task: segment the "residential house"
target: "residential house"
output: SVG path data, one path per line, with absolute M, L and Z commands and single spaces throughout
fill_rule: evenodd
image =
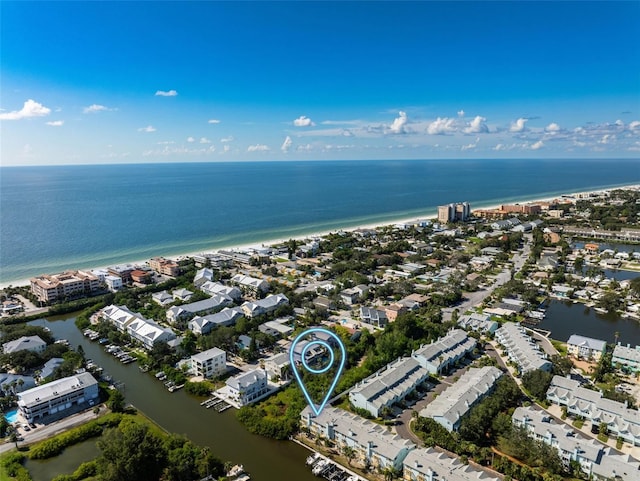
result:
M 183 288 L 179 288 L 172 291 L 172 293 L 173 298 L 177 301 L 188 302 L 191 298 L 193 296 L 193 292 L 187 289 Z
M 387 315 L 385 311 L 374 308 L 367 307 L 363 306 L 364 307 L 360 307 L 360 317 L 361 321 L 375 326 L 381 328 L 385 326 L 388 322 Z
M 58 367 L 64 363 L 64 359 L 60 358 L 52 358 L 46 362 L 41 369 L 38 377 L 41 382 L 45 382 L 49 380 L 49 379 L 55 372 Z
M 210 298 L 192 303 L 172 307 L 167 310 L 166 316 L 169 323 L 174 324 L 181 319 L 185 319 L 192 315 L 204 315 L 213 313 L 220 310 L 224 307 L 227 307 L 234 302 L 229 298 L 218 295 L 215 295 Z
M 47 344 L 39 336 L 33 335 L 35 336 L 23 336 L 13 341 L 7 342 L 2 345 L 4 354 L 13 354 L 17 352 L 26 350 L 41 354 L 46 348 Z
M 217 313 L 201 317 L 197 316 L 188 322 L 188 329 L 198 335 L 204 335 L 209 333 L 213 329 L 220 326 L 233 326 L 239 318 L 244 316 L 242 309 L 238 307 L 226 308 Z
M 144 318 L 140 313 L 135 313 L 131 311 L 125 306 L 110 305 L 100 311 L 100 317 L 104 320 L 113 324 L 120 331 L 129 334 L 131 338 L 142 343 L 145 348 L 151 349 L 156 342 L 169 342 L 177 338 L 175 334 L 171 329 L 161 327 L 153 320 Z
M 229 297 L 235 301 L 239 301 L 242 296 L 241 290 L 237 287 L 227 286 L 217 282 L 207 281 L 200 285 L 200 290 L 210 295 L 221 295 Z
M 11 395 L 9 394 L 18 393 L 29 389 L 36 386 L 35 379 L 31 376 L 27 376 L 0 372 L 0 394 L 5 397 Z
M 410 357 L 404 357 L 390 363 L 373 375 L 358 383 L 349 391 L 349 400 L 354 406 L 365 410 L 375 417 L 381 417 L 383 408 L 388 408 L 395 403 L 401 401 L 419 385 L 429 378 L 429 372 L 414 359 Z
M 499 324 L 495 321 L 491 320 L 491 316 L 488 314 L 478 313 L 472 312 L 471 314 L 463 315 L 458 318 L 458 326 L 466 330 L 473 330 L 482 333 L 494 333 L 499 328 Z
M 567 352 L 577 358 L 598 361 L 606 351 L 606 341 L 591 338 L 575 334 L 572 334 L 567 342 Z
M 575 380 L 556 375 L 552 379 L 550 386 L 547 392 L 547 401 L 566 407 L 568 414 L 582 417 L 597 427 L 602 423 L 606 424 L 608 433 L 614 437 L 618 437 L 635 446 L 640 446 L 640 412 L 630 409 L 623 403 L 604 398 L 601 392 L 581 387 L 580 382 Z
M 400 314 L 407 312 L 407 310 L 401 303 L 395 303 L 384 307 L 385 314 L 389 322 L 394 322 Z
M 259 293 L 265 293 L 270 289 L 269 285 L 266 281 L 241 274 L 237 274 L 231 278 L 230 282 L 238 286 L 242 291 L 250 293 L 256 295 Z
M 545 353 L 540 350 L 538 346 L 526 332 L 524 328 L 517 324 L 512 322 L 507 322 L 495 332 L 495 339 L 503 346 L 507 353 L 509 360 L 515 363 L 520 374 L 523 374 L 531 370 L 540 369 L 546 371 L 551 371 L 552 363 L 548 361 Z
M 458 430 L 464 416 L 470 411 L 472 407 L 483 399 L 494 390 L 496 382 L 503 374 L 498 368 L 491 366 L 487 366 L 480 368 L 471 368 L 467 371 L 451 386 L 447 388 L 436 398 L 420 411 L 420 416 L 432 418 L 450 432 Z
M 226 360 L 226 352 L 218 348 L 215 347 L 205 351 L 191 356 L 188 362 L 189 372 L 193 375 L 205 378 L 214 378 L 222 375 L 227 371 Z
M 415 448 L 414 444 L 382 426 L 338 408 L 327 406 L 317 416 L 308 405 L 301 413 L 301 426 L 312 434 L 334 442 L 340 447 L 347 446 L 355 450 L 354 457 L 376 470 L 389 467 L 398 470 L 402 469 L 403 462 L 409 452 Z
M 124 283 L 121 277 L 112 275 L 107 275 L 104 279 L 104 283 L 105 283 L 109 291 L 116 292 L 124 287 Z
M 258 326 L 259 331 L 272 336 L 276 338 L 286 338 L 293 332 L 293 328 L 283 323 L 275 321 L 268 321 Z
M 256 317 L 260 315 L 269 313 L 274 311 L 280 307 L 289 304 L 288 298 L 283 294 L 277 294 L 275 295 L 271 295 L 253 302 L 246 302 L 241 306 L 246 316 L 250 318 Z
M 173 296 L 170 294 L 165 290 L 162 291 L 153 293 L 152 294 L 151 296 L 153 301 L 162 306 L 168 305 L 169 304 L 173 302 L 174 300 Z
M 205 282 L 213 281 L 214 277 L 214 273 L 212 269 L 208 268 L 202 268 L 197 271 L 194 277 L 193 283 L 196 288 L 200 288 Z
M 313 301 L 315 308 L 323 310 L 332 310 L 336 308 L 335 303 L 330 299 L 326 297 L 322 296 L 317 296 Z
M 403 462 L 403 481 L 445 481 L 488 481 L 501 481 L 502 478 L 483 470 L 476 465 L 472 465 L 464 462 L 459 457 L 453 457 L 447 453 L 432 447 L 427 448 L 421 448 L 410 451 Z
M 274 381 L 277 379 L 285 381 L 291 378 L 290 359 L 288 353 L 278 353 L 280 354 L 275 354 L 269 357 L 264 360 L 264 368 L 267 374 L 269 380 Z
M 545 412 L 530 406 L 528 407 L 517 407 L 512 416 L 512 421 L 515 426 L 523 428 L 531 437 L 556 449 L 564 465 L 568 468 L 572 462 L 577 463 L 584 474 L 590 479 L 606 480 L 619 478 L 624 481 L 637 481 L 640 477 L 640 462 L 628 455 L 622 455 L 616 452 L 611 448 L 590 438 L 584 437 L 566 424 L 555 420 Z
M 636 346 L 634 349 L 629 346 L 631 345 L 623 346 L 619 343 L 614 347 L 612 359 L 612 364 L 618 368 L 624 368 L 635 373 L 640 372 L 640 346 Z
M 68 377 L 59 379 L 43 385 L 32 388 L 18 394 L 18 408 L 22 416 L 27 422 L 46 421 L 50 419 L 53 414 L 56 418 L 65 417 L 76 412 L 80 409 L 97 404 L 99 400 L 98 383 L 89 372 L 85 372 Z
M 244 406 L 256 401 L 263 397 L 270 392 L 267 381 L 267 375 L 265 371 L 261 369 L 254 370 L 245 372 L 231 378 L 227 379 L 226 384 L 227 393 L 231 401 L 240 406 Z
M 466 332 L 460 329 L 452 329 L 443 337 L 427 345 L 423 345 L 412 353 L 412 357 L 415 359 L 432 374 L 442 374 L 474 349 L 476 345 L 475 339 L 468 337 Z

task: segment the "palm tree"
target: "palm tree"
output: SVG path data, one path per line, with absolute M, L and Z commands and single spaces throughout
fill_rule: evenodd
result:
M 391 481 L 397 476 L 397 472 L 394 468 L 393 466 L 386 466 L 382 471 L 383 476 L 384 474 L 385 481 Z
M 350 465 L 351 467 L 352 460 L 355 454 L 355 451 L 353 447 L 346 445 L 345 444 L 342 448 L 342 453 L 347 459 L 349 467 Z
M 15 444 L 17 450 L 18 448 L 18 436 L 15 430 L 11 432 L 10 437 L 10 442 L 16 443 Z

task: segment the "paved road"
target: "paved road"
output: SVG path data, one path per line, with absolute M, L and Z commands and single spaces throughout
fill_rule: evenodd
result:
M 19 428 L 19 435 L 25 439 L 17 445 L 30 444 L 52 437 L 69 429 L 85 423 L 96 418 L 96 414 L 94 414 L 92 409 L 88 410 L 66 418 L 48 425 L 39 425 L 36 429 L 26 432 L 21 428 Z M 15 448 L 15 443 L 7 442 L 0 445 L 0 454 Z M 101 405 L 101 414 L 106 411 L 105 405 Z

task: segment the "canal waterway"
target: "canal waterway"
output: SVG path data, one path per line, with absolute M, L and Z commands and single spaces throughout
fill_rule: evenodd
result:
M 67 315 L 29 323 L 49 327 L 55 337 L 67 339 L 73 348 L 82 345 L 86 356 L 101 366 L 113 379 L 125 383 L 125 399 L 167 431 L 185 435 L 198 445 L 210 447 L 211 452 L 223 460 L 243 465 L 254 481 L 278 481 L 282 480 L 317 481 L 304 463 L 309 453 L 306 449 L 290 441 L 277 441 L 251 434 L 238 422 L 234 408 L 221 413 L 199 406 L 200 399 L 187 394 L 182 390 L 171 393 L 152 376 L 139 370 L 137 363 L 124 365 L 104 351 L 103 346 L 88 340 L 74 324 L 75 318 Z M 76 466 L 86 460 L 78 459 Z
M 545 319 L 537 326 L 542 329 L 551 331 L 551 338 L 564 342 L 573 334 L 577 334 L 592 338 L 604 340 L 612 344 L 615 340 L 615 333 L 619 333 L 618 340 L 623 345 L 630 344 L 631 346 L 640 345 L 640 322 L 613 314 L 605 313 L 599 313 L 592 308 L 580 303 L 565 302 L 557 300 L 551 300 L 547 308 Z

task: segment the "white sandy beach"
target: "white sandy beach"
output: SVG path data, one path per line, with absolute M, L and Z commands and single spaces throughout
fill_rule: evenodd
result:
M 438 216 L 431 214 L 416 216 L 375 223 L 362 224 L 339 227 L 326 231 L 314 232 L 283 238 L 262 240 L 249 243 L 227 246 L 218 246 L 187 253 L 175 255 L 164 255 L 168 259 L 176 260 L 206 253 L 212 253 L 220 250 L 241 251 L 254 249 L 279 244 L 291 239 L 302 240 L 325 236 L 342 230 L 349 231 L 360 229 L 373 229 L 384 226 L 413 223 L 419 220 L 434 220 Z M 521 204 L 541 202 L 549 202 L 558 199 L 563 195 L 581 195 L 604 192 L 615 188 L 603 189 L 575 192 L 548 197 L 527 199 L 509 202 Z M 10 286 L 30 286 L 29 278 L 0 283 L 0 289 Z M 497 209 L 507 201 L 496 204 L 472 206 L 472 210 L 487 209 Z M 116 264 L 144 265 L 149 260 L 147 258 L 133 261 L 123 261 Z M 104 269 L 109 266 L 96 266 L 81 268 L 71 266 L 67 269 L 78 269 L 83 270 Z M 640 185 L 635 184 L 618 187 L 614 189 L 640 189 Z M 113 262 L 110 266 L 116 265 Z

